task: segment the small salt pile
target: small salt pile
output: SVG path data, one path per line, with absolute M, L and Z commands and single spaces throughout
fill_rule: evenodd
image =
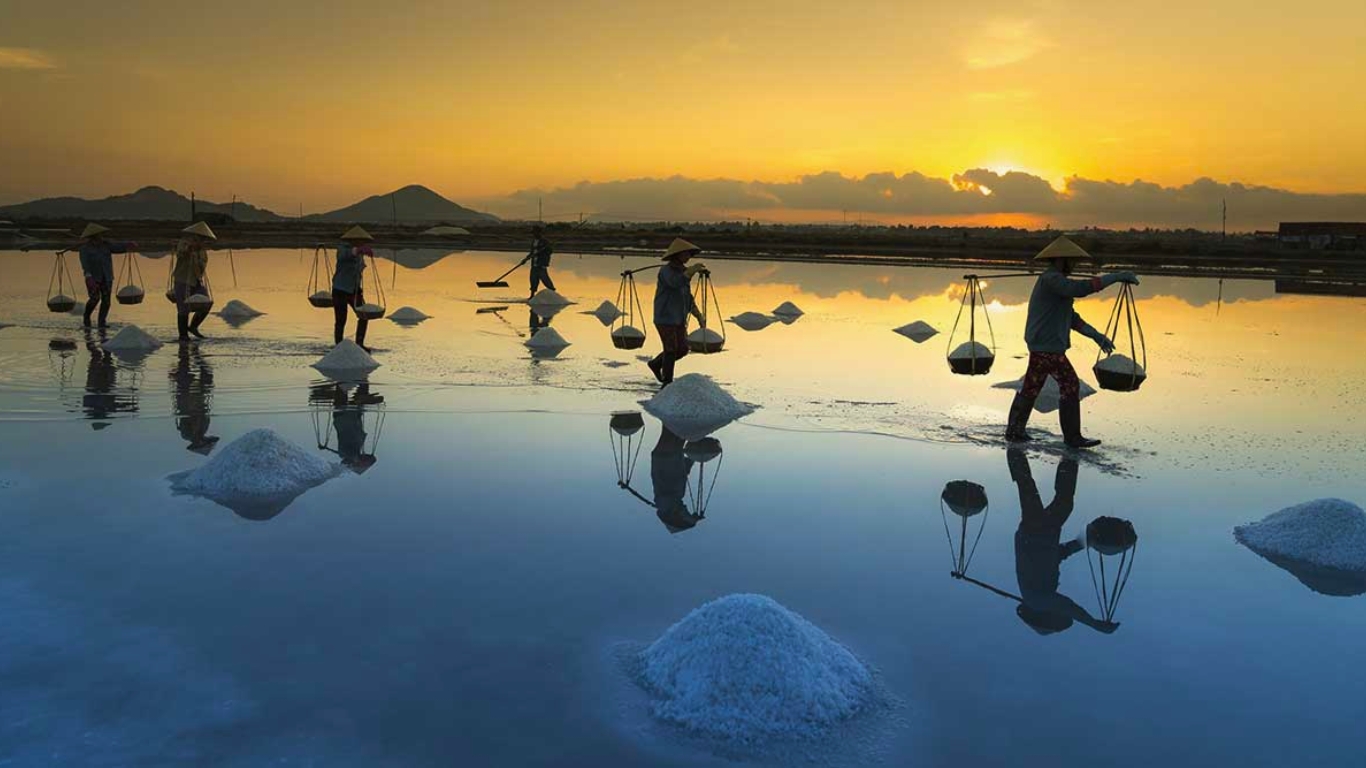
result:
M 605 324 L 610 323 L 618 318 L 624 313 L 611 301 L 605 300 L 591 313 Z
M 715 352 L 720 350 L 724 343 L 724 337 L 716 331 L 710 328 L 699 328 L 686 335 L 686 340 L 691 350 L 697 352 Z
M 1264 556 L 1285 558 L 1318 567 L 1353 572 L 1366 572 L 1366 515 L 1360 507 L 1341 499 L 1325 498 L 1289 507 L 1266 517 L 1261 521 L 1239 526 L 1234 529 L 1235 538 L 1243 545 Z
M 736 593 L 702 605 L 675 624 L 641 654 L 641 683 L 653 695 L 652 712 L 657 718 L 705 736 L 745 745 L 774 740 L 811 739 L 864 710 L 872 699 L 873 679 L 868 669 L 846 648 L 810 622 L 766 596 Z
M 738 401 L 710 378 L 702 374 L 691 373 L 680 377 L 654 395 L 644 406 L 647 411 L 658 418 L 678 436 L 691 440 L 699 439 L 753 412 L 753 408 Z
M 926 322 L 919 320 L 895 329 L 895 332 L 908 338 L 918 343 L 922 343 L 926 341 L 939 333 L 938 330 Z
M 251 307 L 242 301 L 234 299 L 227 302 L 218 313 L 221 317 L 241 319 L 257 317 L 265 314 Z
M 103 344 L 103 348 L 109 351 L 126 351 L 133 352 L 154 350 L 163 346 L 161 342 L 135 325 L 128 325 L 119 331 L 114 337 Z
M 311 366 L 322 372 L 367 372 L 382 366 L 373 357 L 353 341 L 349 339 L 345 339 Z
M 772 324 L 775 320 L 773 317 L 756 312 L 748 311 L 735 316 L 731 318 L 731 322 L 745 331 L 757 331 L 765 328 Z
M 397 323 L 419 323 L 430 318 L 430 316 L 410 306 L 404 306 L 388 315 L 388 319 Z
M 805 313 L 791 301 L 786 301 L 773 310 L 773 314 L 782 317 L 799 317 Z
M 340 465 L 330 463 L 283 438 L 271 429 L 263 428 L 251 431 L 226 446 L 213 458 L 195 470 L 171 476 L 173 490 L 178 493 L 207 497 L 249 517 L 259 518 L 264 516 L 253 512 L 268 511 L 271 517 L 302 493 L 338 475 L 342 469 Z
M 534 350 L 559 350 L 571 345 L 556 329 L 549 327 L 544 327 L 537 331 L 530 339 L 524 345 Z
M 538 292 L 527 302 L 532 306 L 565 306 L 573 303 L 555 291 L 547 288 Z
M 1040 413 L 1050 413 L 1058 410 L 1061 396 L 1059 384 L 1050 375 L 1046 380 L 1034 404 L 1034 410 Z M 1016 380 L 994 384 L 993 388 L 1011 390 L 1018 393 L 1023 385 L 1023 377 Z M 1092 387 L 1084 380 L 1079 380 L 1079 400 L 1083 400 L 1097 393 L 1096 389 Z

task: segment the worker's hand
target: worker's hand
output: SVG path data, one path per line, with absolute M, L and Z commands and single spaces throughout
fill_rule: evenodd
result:
M 1139 280 L 1135 273 L 1128 271 L 1109 273 L 1102 278 L 1107 286 L 1116 283 L 1124 283 L 1134 285 L 1139 285 Z
M 706 267 L 705 263 L 699 262 L 691 264 L 685 268 L 685 274 L 690 278 L 697 274 L 698 272 L 705 271 Z
M 1095 626 L 1096 629 L 1101 632 L 1107 634 L 1112 634 L 1119 628 L 1120 624 L 1116 622 L 1106 621 L 1100 621 Z
M 130 251 L 138 251 L 138 243 L 133 241 L 129 241 L 126 246 L 126 250 Z
M 1113 342 L 1107 337 L 1102 334 L 1098 333 L 1092 338 L 1106 355 L 1113 352 L 1115 348 Z

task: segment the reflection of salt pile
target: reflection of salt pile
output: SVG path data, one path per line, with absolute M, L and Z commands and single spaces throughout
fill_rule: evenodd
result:
M 623 313 L 613 302 L 605 300 L 591 313 L 604 323 L 610 323 L 620 317 Z
M 1317 567 L 1366 573 L 1366 515 L 1360 507 L 1339 499 L 1328 498 L 1308 502 L 1281 510 L 1260 521 L 1235 528 L 1234 533 L 1238 541 L 1259 554 L 1287 558 Z
M 1059 385 L 1050 375 L 1046 380 L 1034 404 L 1034 410 L 1041 413 L 1050 413 L 1056 411 L 1059 407 L 1061 395 Z M 1023 377 L 1016 380 L 994 384 L 992 388 L 1005 389 L 1019 392 L 1023 384 Z M 1098 392 L 1085 381 L 1079 381 L 1079 399 L 1083 400 Z
M 916 321 L 907 325 L 894 329 L 895 332 L 908 338 L 918 343 L 922 343 L 927 340 L 938 334 L 940 332 L 929 324 L 924 321 Z
M 430 316 L 410 306 L 403 306 L 387 316 L 389 320 L 399 323 L 414 323 L 423 321 L 430 318 Z
M 642 682 L 654 697 L 654 716 L 703 735 L 746 744 L 773 739 L 801 739 L 819 736 L 829 727 L 855 715 L 870 702 L 873 677 L 851 652 L 801 616 L 765 596 L 737 593 L 700 606 L 669 629 L 642 653 Z
M 699 328 L 687 334 L 686 340 L 690 349 L 696 352 L 713 352 L 718 351 L 723 347 L 724 337 L 715 330 L 708 328 Z
M 110 351 L 150 351 L 161 347 L 162 343 L 135 325 L 129 325 L 120 330 L 114 337 L 103 344 L 103 348 Z
M 533 307 L 544 306 L 564 306 L 573 303 L 553 290 L 547 288 L 540 291 L 527 302 Z
M 256 317 L 264 314 L 241 301 L 235 299 L 227 302 L 219 312 L 220 316 L 226 318 L 247 318 Z
M 756 331 L 764 329 L 774 322 L 773 317 L 750 311 L 732 317 L 730 321 L 745 331 Z
M 340 471 L 340 465 L 332 464 L 281 437 L 271 429 L 263 428 L 247 433 L 222 449 L 217 456 L 195 470 L 171 476 L 174 492 L 209 498 L 247 517 L 261 519 L 273 516 L 304 492 L 336 476 Z
M 798 317 L 805 313 L 791 301 L 785 301 L 780 306 L 773 310 L 773 314 L 782 317 Z
M 526 341 L 525 345 L 533 350 L 559 350 L 571 345 L 555 328 L 545 327 L 537 331 L 530 339 Z
M 753 412 L 752 408 L 738 401 L 706 375 L 691 373 L 680 377 L 654 395 L 645 405 L 645 409 L 665 423 L 671 431 L 686 439 L 698 439 L 728 424 Z
M 345 338 L 323 357 L 313 364 L 314 368 L 324 372 L 364 372 L 374 370 L 381 365 L 368 353 L 353 341 Z

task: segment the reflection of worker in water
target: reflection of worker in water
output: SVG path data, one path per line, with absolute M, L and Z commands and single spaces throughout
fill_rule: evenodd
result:
M 364 420 L 366 406 L 382 404 L 385 399 L 380 395 L 371 393 L 369 383 L 358 383 L 349 398 L 345 387 L 340 384 L 333 385 L 332 396 L 332 425 L 337 437 L 337 445 L 335 449 L 325 445 L 320 447 L 338 454 L 343 465 L 357 474 L 362 474 L 374 465 L 377 459 L 373 452 L 366 453 L 368 436 Z
M 529 336 L 534 336 L 538 331 L 551 325 L 551 317 L 539 315 L 534 308 L 529 310 Z
M 86 331 L 86 346 L 90 355 L 81 407 L 86 418 L 92 420 L 103 420 L 118 412 L 130 412 L 138 410 L 136 397 L 120 398 L 116 393 L 118 368 L 116 358 L 102 347 L 106 337 L 103 331 L 96 334 Z M 97 430 L 108 426 L 107 422 L 91 425 Z
M 1062 544 L 1062 530 L 1073 510 L 1078 470 L 1077 461 L 1063 457 L 1056 471 L 1053 502 L 1045 506 L 1042 502 L 1025 454 L 1019 450 L 1008 450 L 1007 457 L 1012 480 L 1017 484 L 1021 507 L 1021 522 L 1015 536 L 1016 569 L 1021 601 L 1017 608 L 1017 615 L 1039 634 L 1046 635 L 1069 629 L 1075 620 L 1104 633 L 1112 633 L 1120 625 L 1094 618 L 1076 602 L 1058 592 L 1061 562 L 1084 549 L 1082 542 L 1074 539 Z
M 659 440 L 651 454 L 651 476 L 654 494 L 654 503 L 657 515 L 672 534 L 690 529 L 704 518 L 703 514 L 691 514 L 684 500 L 689 488 L 689 478 L 694 462 L 685 455 L 685 440 L 663 426 Z
M 548 289 L 555 290 L 555 285 L 549 274 L 549 268 L 553 251 L 553 246 L 544 236 L 544 230 L 542 226 L 538 225 L 532 229 L 533 239 L 528 255 L 524 259 L 522 263 L 530 263 L 530 296 L 534 297 L 542 284 Z
M 169 374 L 173 389 L 173 401 L 176 427 L 181 437 L 188 442 L 187 449 L 205 455 L 211 452 L 220 437 L 209 435 L 211 403 L 214 381 L 212 368 L 196 346 L 182 345 L 179 350 L 176 365 Z

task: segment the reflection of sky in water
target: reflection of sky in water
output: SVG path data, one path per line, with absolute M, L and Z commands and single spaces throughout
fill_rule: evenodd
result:
M 613 697 L 599 651 L 617 639 L 648 640 L 702 601 L 735 590 L 766 593 L 807 616 L 873 663 L 908 709 L 888 751 L 891 764 L 1076 764 L 1103 754 L 1103 764 L 1344 764 L 1365 708 L 1350 671 L 1366 622 L 1360 598 L 1327 598 L 1232 542 L 1231 526 L 1325 494 L 1366 501 L 1360 469 L 1362 301 L 1272 295 L 1268 283 L 1226 283 L 1220 307 L 1217 281 L 1148 280 L 1139 288 L 1152 377 L 1136 395 L 1099 394 L 1085 402 L 1086 423 L 1122 471 L 1081 462 L 1061 546 L 1101 515 L 1132 520 L 1141 542 L 1109 635 L 1079 623 L 1045 637 L 1019 618 L 1014 599 L 954 577 L 939 498 L 948 480 L 979 482 L 991 500 L 967 576 L 1004 593 L 1021 595 L 1020 471 L 999 447 L 977 445 L 999 428 L 1009 396 L 989 384 L 1021 375 L 1024 281 L 987 286 L 1001 355 L 990 377 L 956 379 L 943 362 L 961 271 L 712 262 L 726 316 L 794 301 L 808 316 L 751 333 L 731 327 L 725 354 L 685 359 L 680 369 L 710 372 L 760 412 L 716 434 L 723 453 L 671 445 L 652 417 L 634 438 L 643 450 L 624 490 L 607 417 L 649 396 L 637 352 L 616 351 L 590 309 L 616 293 L 617 258 L 556 256 L 556 284 L 579 303 L 550 320 L 573 345 L 555 360 L 533 360 L 522 344 L 532 322 L 518 272 L 506 291 L 479 292 L 472 283 L 501 274 L 513 254 L 459 253 L 414 270 L 380 262 L 391 309 L 410 304 L 434 317 L 416 327 L 371 324 L 381 367 L 364 387 L 326 385 L 308 365 L 326 349 L 332 318 L 304 301 L 311 253 L 259 251 L 235 254 L 238 289 L 220 252 L 210 267 L 220 303 L 235 297 L 269 314 L 234 329 L 214 319 L 204 326 L 213 339 L 182 354 L 173 344 L 134 364 L 92 353 L 70 317 L 43 311 L 48 258 L 7 253 L 0 338 L 0 562 L 0 609 L 16 619 L 0 646 L 8 709 L 0 741 L 19 764 L 67 743 L 74 761 L 144 762 L 170 753 L 185 763 L 247 764 L 276 758 L 350 764 L 447 762 L 554 764 L 570 753 L 599 764 L 689 764 L 697 755 L 638 738 L 603 701 Z M 198 466 L 215 446 L 263 425 L 354 470 L 305 494 L 269 522 L 247 521 L 210 501 L 170 496 L 166 475 Z M 1094 618 L 1102 614 L 1084 549 L 1058 561 L 1055 592 Z M 171 308 L 154 296 L 111 315 L 168 339 L 175 333 Z M 1026 460 L 1042 505 L 1055 502 L 1058 458 L 1037 454 Z M 890 332 L 918 318 L 946 332 L 921 346 Z M 1024 569 L 1032 599 L 1052 605 L 1051 570 Z M 1104 323 L 1109 303 L 1081 302 L 1092 324 Z M 1072 360 L 1087 370 L 1095 352 L 1081 339 Z M 116 709 L 102 691 L 112 684 L 125 694 Z M 1057 431 L 1053 416 L 1036 414 L 1034 424 Z M 497 299 L 508 311 L 476 313 Z

